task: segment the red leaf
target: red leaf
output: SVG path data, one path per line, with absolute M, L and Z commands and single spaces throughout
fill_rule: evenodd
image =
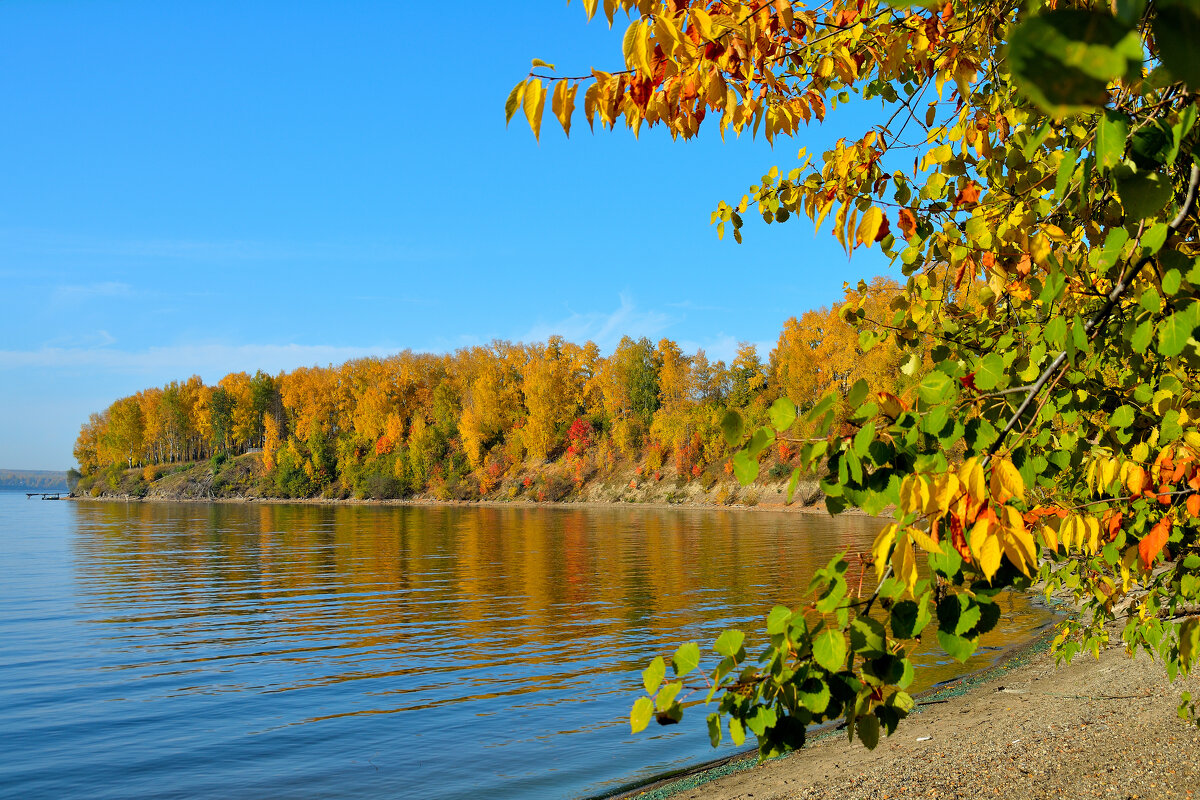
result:
M 877 242 L 881 241 L 890 234 L 890 224 L 886 214 L 883 218 L 875 238 L 876 243 Z
M 1148 570 L 1155 559 L 1163 549 L 1169 537 L 1170 523 L 1169 518 L 1163 517 L 1138 544 L 1138 551 L 1144 568 Z
M 916 229 L 916 219 L 914 214 L 909 208 L 901 208 L 898 213 L 898 226 L 907 238 L 912 236 Z

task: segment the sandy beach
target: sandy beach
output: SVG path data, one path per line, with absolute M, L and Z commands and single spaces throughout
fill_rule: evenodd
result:
M 1181 690 L 1200 691 L 1200 680 L 1196 676 L 1170 684 L 1162 667 L 1143 653 L 1132 660 L 1119 645 L 1102 651 L 1098 660 L 1086 654 L 1059 668 L 1043 643 L 1015 656 L 1009 661 L 923 698 L 923 706 L 872 752 L 838 732 L 821 738 L 802 751 L 758 766 L 750 759 L 625 795 L 650 800 L 668 796 L 676 800 L 816 800 L 894 800 L 898 798 L 1189 798 L 1200 796 L 1200 729 L 1179 719 L 1176 712 Z

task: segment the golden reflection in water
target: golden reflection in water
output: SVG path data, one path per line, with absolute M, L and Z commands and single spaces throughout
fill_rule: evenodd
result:
M 297 685 L 419 674 L 424 678 L 382 692 L 414 695 L 413 704 L 353 711 L 393 710 L 571 685 L 581 670 L 561 664 L 606 655 L 606 668 L 631 687 L 646 654 L 762 617 L 774 604 L 799 604 L 812 572 L 842 550 L 867 550 L 880 522 L 864 518 L 835 519 L 791 514 L 629 509 L 384 507 L 300 505 L 203 505 L 76 503 L 80 573 L 88 594 L 120 616 L 124 612 L 196 626 L 195 636 L 223 645 L 254 638 L 258 653 L 278 652 L 318 666 Z M 994 645 L 1027 633 L 1041 621 L 1022 599 L 1008 626 L 990 639 Z M 928 685 L 962 669 L 926 647 L 921 683 Z M 472 665 L 494 670 L 454 689 L 430 677 L 456 675 Z M 254 631 L 238 630 L 237 616 L 254 619 Z

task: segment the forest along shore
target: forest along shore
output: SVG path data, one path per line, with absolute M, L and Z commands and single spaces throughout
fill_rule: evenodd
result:
M 1101 652 L 1098 660 L 1085 653 L 1058 669 L 1044 642 L 993 668 L 921 698 L 920 712 L 906 720 L 872 752 L 839 734 L 827 735 L 791 756 L 740 770 L 732 764 L 622 796 L 626 798 L 688 800 L 817 800 L 879 800 L 910 797 L 962 798 L 1191 798 L 1200 796 L 1200 729 L 1179 719 L 1176 712 L 1181 691 L 1200 692 L 1197 675 L 1170 683 L 1160 663 L 1142 653 L 1132 660 L 1118 643 Z
M 366 497 L 343 491 L 330 491 L 317 496 L 290 496 L 281 492 L 262 463 L 261 455 L 253 453 L 228 459 L 212 459 L 153 469 L 107 470 L 80 483 L 72 494 L 75 499 L 216 502 L 259 502 L 412 505 L 438 504 L 571 506 L 636 504 L 640 507 L 724 507 L 770 511 L 828 513 L 816 479 L 799 480 L 791 504 L 786 503 L 789 474 L 764 475 L 752 485 L 742 488 L 731 474 L 710 474 L 703 481 L 664 470 L 648 474 L 643 467 L 623 466 L 594 474 L 584 481 L 575 481 L 569 465 L 550 463 L 513 471 L 484 492 L 476 491 L 452 494 L 426 492 L 400 497 Z

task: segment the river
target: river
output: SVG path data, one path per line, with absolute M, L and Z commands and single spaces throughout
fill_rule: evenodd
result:
M 707 645 L 724 628 L 745 625 L 753 638 L 773 604 L 797 604 L 812 572 L 841 550 L 867 550 L 881 523 L 867 518 L 719 510 L 543 507 L 434 507 L 53 502 L 0 492 L 0 725 L 5 742 L 0 764 L 0 798 L 188 798 L 583 798 L 732 751 L 710 749 L 702 715 L 694 711 L 681 725 L 630 735 L 627 710 L 641 690 L 639 671 L 650 658 L 691 639 Z M 1022 597 L 1008 597 L 1002 622 L 967 665 L 952 664 L 937 651 L 920 655 L 919 683 L 925 686 L 989 664 L 1003 647 L 1027 639 L 1051 616 Z

